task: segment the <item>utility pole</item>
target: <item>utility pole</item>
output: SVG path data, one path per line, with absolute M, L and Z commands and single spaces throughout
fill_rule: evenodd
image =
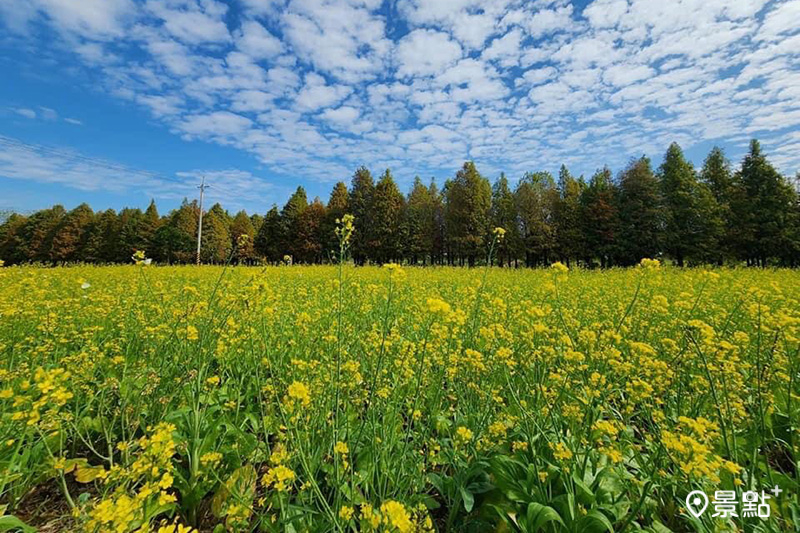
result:
M 203 200 L 204 190 L 210 186 L 205 185 L 205 177 L 203 175 L 201 185 L 197 187 L 200 191 L 199 204 L 199 217 L 198 224 L 197 243 L 196 260 L 196 264 L 199 265 L 200 263 L 201 246 L 202 232 L 203 210 Z

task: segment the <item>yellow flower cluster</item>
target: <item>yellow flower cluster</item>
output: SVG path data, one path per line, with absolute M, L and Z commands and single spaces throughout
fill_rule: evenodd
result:
M 102 533 L 127 533 L 133 524 L 141 524 L 140 529 L 147 526 L 151 517 L 147 513 L 147 508 L 151 510 L 169 506 L 176 501 L 176 497 L 168 491 L 174 483 L 172 457 L 177 452 L 173 434 L 176 428 L 173 424 L 161 423 L 152 429 L 149 436 L 143 436 L 136 443 L 135 459 L 129 468 L 114 466 L 104 477 L 106 482 L 115 487 L 108 496 L 93 504 L 88 512 L 87 531 Z M 172 527 L 171 531 L 180 526 L 165 526 Z
M 718 425 L 703 417 L 693 419 L 681 415 L 679 419 L 680 432 L 662 431 L 661 439 L 665 447 L 672 455 L 679 467 L 681 472 L 688 478 L 698 481 L 707 481 L 713 484 L 717 484 L 721 481 L 719 475 L 722 468 L 733 474 L 737 474 L 742 469 L 737 465 L 724 459 L 715 453 L 713 444 L 718 435 Z
M 433 523 L 424 506 L 420 505 L 417 509 L 410 508 L 395 500 L 387 500 L 377 510 L 370 504 L 361 504 L 360 509 L 361 531 L 383 531 L 401 533 L 409 533 L 414 532 L 427 533 L 433 531 Z M 354 516 L 354 510 L 349 507 L 343 507 L 339 514 L 342 519 L 349 520 Z
M 13 421 L 24 421 L 29 427 L 42 423 L 46 429 L 53 429 L 59 425 L 58 418 L 59 410 L 73 397 L 73 393 L 68 389 L 72 373 L 62 368 L 55 368 L 47 370 L 39 366 L 34 373 L 33 384 L 26 380 L 20 383 L 19 390 L 15 393 L 12 388 L 3 389 L 0 393 L 0 399 L 9 399 L 13 398 L 12 407 L 15 410 L 11 416 Z
M 499 485 L 507 462 L 553 495 L 565 489 L 560 485 L 596 472 L 615 478 L 622 508 L 633 509 L 643 486 L 650 483 L 653 503 L 641 507 L 629 527 L 648 529 L 675 498 L 674 487 L 730 488 L 737 483 L 759 484 L 761 474 L 779 478 L 787 460 L 800 454 L 794 417 L 800 336 L 800 273 L 784 269 L 704 271 L 661 267 L 654 259 L 635 269 L 594 270 L 553 265 L 551 269 L 356 267 L 343 263 L 335 267 L 136 267 L 12 268 L 0 275 L 0 465 L 11 460 L 12 486 L 3 496 L 13 514 L 21 496 L 45 491 L 71 497 L 77 508 L 74 527 L 94 531 L 187 531 L 174 517 L 198 517 L 197 523 L 231 530 L 268 529 L 382 531 L 425 530 L 429 512 L 418 507 L 464 471 Z M 492 516 L 491 529 L 517 528 L 486 510 L 505 496 L 496 493 L 441 510 L 457 531 L 473 518 Z M 519 502 L 502 500 L 514 517 L 525 516 Z M 791 514 L 775 502 L 782 521 Z M 77 493 L 74 482 L 93 485 Z M 446 494 L 436 502 L 451 506 Z
M 278 446 L 271 454 L 270 459 L 271 466 L 262 477 L 262 484 L 279 492 L 286 492 L 291 488 L 296 478 L 295 472 L 284 464 L 288 459 L 288 454 L 282 446 Z
M 312 401 L 308 387 L 303 383 L 298 381 L 294 381 L 289 386 L 287 390 L 287 404 L 293 407 L 295 403 L 298 403 L 304 407 L 308 407 Z

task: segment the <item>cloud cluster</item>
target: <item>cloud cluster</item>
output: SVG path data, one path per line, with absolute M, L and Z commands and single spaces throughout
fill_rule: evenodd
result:
M 42 120 L 50 122 L 58 121 L 60 117 L 57 111 L 51 108 L 40 106 L 35 107 L 37 108 L 17 107 L 8 108 L 4 111 L 12 113 L 17 116 L 33 120 Z M 82 121 L 78 119 L 64 116 L 63 121 L 72 125 L 83 125 Z
M 208 203 L 220 202 L 228 209 L 252 208 L 263 204 L 265 200 L 276 201 L 287 192 L 248 172 L 236 169 L 212 170 L 195 170 L 178 173 L 174 176 L 166 176 L 125 166 L 105 159 L 92 157 L 70 150 L 56 149 L 42 145 L 25 143 L 13 138 L 0 136 L 0 176 L 11 179 L 26 180 L 63 185 L 87 192 L 101 191 L 116 194 L 129 194 L 131 190 L 140 192 L 146 197 L 179 201 L 187 196 L 187 191 L 193 190 L 202 175 L 215 184 L 205 192 Z
M 43 47 L 47 32 L 57 32 L 81 66 L 100 72 L 107 92 L 145 107 L 178 135 L 232 146 L 251 153 L 273 172 L 322 181 L 345 179 L 357 165 L 390 166 L 404 180 L 416 174 L 450 174 L 459 161 L 473 158 L 488 175 L 504 170 L 514 177 L 528 170 L 555 169 L 563 162 L 581 172 L 591 172 L 598 164 L 621 165 L 630 157 L 644 153 L 658 157 L 673 139 L 687 148 L 712 142 L 728 147 L 730 155 L 738 158 L 749 137 L 759 136 L 785 173 L 800 169 L 798 129 L 800 125 L 800 0 L 674 0 L 594 0 L 581 10 L 565 0 L 289 0 L 285 2 L 245 0 L 235 4 L 211 0 L 84 0 L 33 0 L 22 3 L 0 3 L 2 19 L 24 39 Z

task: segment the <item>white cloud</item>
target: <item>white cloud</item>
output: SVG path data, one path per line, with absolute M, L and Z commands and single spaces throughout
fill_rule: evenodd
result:
M 227 5 L 213 0 L 203 0 L 196 2 L 192 0 L 147 0 L 146 5 L 149 11 L 163 21 L 163 25 L 171 35 L 187 43 L 196 44 L 214 42 L 223 42 L 230 39 L 230 34 L 223 18 L 227 10 Z
M 245 90 L 237 93 L 233 96 L 232 101 L 231 110 L 238 112 L 261 112 L 272 108 L 275 97 L 275 95 L 263 91 L 253 90 Z
M 153 179 L 152 175 L 140 172 L 103 159 L 94 158 L 69 150 L 59 150 L 44 146 L 25 143 L 13 138 L 0 136 L 0 177 L 19 180 L 30 180 L 39 182 L 54 183 L 85 191 L 102 191 L 123 192 L 150 183 Z
M 518 28 L 510 31 L 501 37 L 491 42 L 490 46 L 483 51 L 481 57 L 490 61 L 494 60 L 504 67 L 511 67 L 519 64 L 519 60 L 521 52 L 521 44 L 523 37 L 522 31 Z
M 170 40 L 154 41 L 146 44 L 151 54 L 173 74 L 180 76 L 186 76 L 195 72 L 196 63 L 189 51 L 185 46 L 175 41 Z
M 117 60 L 116 55 L 108 53 L 104 45 L 98 42 L 86 42 L 75 47 L 75 52 L 79 54 L 87 63 L 101 65 L 99 64 L 110 63 Z
M 769 131 L 782 164 L 800 166 L 800 155 L 793 155 L 782 135 L 800 127 L 796 103 L 800 97 L 800 33 L 793 23 L 800 15 L 800 0 L 674 0 L 593 0 L 582 10 L 569 0 L 397 0 L 240 0 L 240 9 L 230 9 L 220 0 L 110 0 L 106 3 L 45 0 L 12 3 L 0 0 L 0 14 L 6 24 L 35 22 L 37 31 L 11 37 L 22 49 L 73 50 L 76 63 L 66 66 L 108 93 L 147 110 L 159 122 L 178 134 L 247 151 L 270 171 L 322 180 L 340 178 L 358 164 L 393 165 L 424 174 L 452 171 L 453 161 L 472 156 L 486 170 L 521 172 L 543 164 L 552 170 L 564 161 L 589 171 L 601 164 L 622 165 L 631 154 L 647 153 L 657 158 L 672 139 L 689 144 L 713 140 L 741 150 L 743 136 Z M 37 102 L 18 101 L 5 114 L 47 119 Z M 50 47 L 43 42 L 42 24 L 55 30 L 58 44 Z
M 491 67 L 478 60 L 468 58 L 463 59 L 440 75 L 436 77 L 434 83 L 450 88 L 450 95 L 454 100 L 464 102 L 482 100 L 496 100 L 502 98 L 508 93 L 508 89 L 499 79 L 498 73 Z
M 179 200 L 196 192 L 195 187 L 201 176 L 205 176 L 206 180 L 211 186 L 206 192 L 208 205 L 221 201 L 227 209 L 253 208 L 258 209 L 275 200 L 276 188 L 272 183 L 249 172 L 236 169 L 208 169 L 177 172 L 174 176 L 167 176 L 123 165 L 119 163 L 73 151 L 25 143 L 13 138 L 0 136 L 0 178 L 57 184 L 82 191 L 102 191 L 119 194 L 141 194 L 151 198 Z
M 457 15 L 452 26 L 453 35 L 468 49 L 478 49 L 482 47 L 488 37 L 495 31 L 496 25 L 496 21 L 494 17 L 486 13 L 475 14 L 462 12 Z
M 629 5 L 627 0 L 596 0 L 587 6 L 583 12 L 583 16 L 587 18 L 593 27 L 598 28 L 607 28 L 616 26 L 628 10 Z
M 69 117 L 65 117 L 63 120 L 68 123 L 74 125 L 82 126 L 84 124 L 81 120 Z
M 139 103 L 149 108 L 152 114 L 158 117 L 161 117 L 178 114 L 181 110 L 181 100 L 174 96 L 167 96 L 147 94 L 135 95 L 135 100 Z
M 323 119 L 342 125 L 351 123 L 357 120 L 361 114 L 356 108 L 349 106 L 342 106 L 335 109 L 327 109 L 321 115 Z
M 786 33 L 796 33 L 798 30 L 798 22 L 800 19 L 800 0 L 792 0 L 788 2 L 774 6 L 767 14 L 763 23 L 757 34 L 757 38 L 763 40 L 773 40 Z
M 553 59 L 560 62 L 570 63 L 578 67 L 583 67 L 591 65 L 606 65 L 612 63 L 617 59 L 623 57 L 621 50 L 615 46 L 614 42 L 609 39 L 592 36 L 579 38 L 563 45 L 557 52 L 552 55 Z
M 94 39 L 107 39 L 121 35 L 126 23 L 131 21 L 136 9 L 134 3 L 130 0 L 29 0 L 18 2 L 11 0 L 0 2 L 0 10 L 15 23 L 17 28 L 21 28 L 39 13 L 43 15 L 61 32 Z
M 58 119 L 58 113 L 54 109 L 46 107 L 39 106 L 39 112 L 41 117 L 45 120 L 50 121 L 54 121 Z
M 251 120 L 240 115 L 224 111 L 218 111 L 205 115 L 194 115 L 186 118 L 180 127 L 181 131 L 193 135 L 223 136 L 240 134 L 247 130 L 251 125 Z
M 655 72 L 651 67 L 644 65 L 636 65 L 618 64 L 610 67 L 605 70 L 603 74 L 604 80 L 611 85 L 620 86 L 626 86 L 632 83 L 651 77 Z
M 210 186 L 205 193 L 205 201 L 208 206 L 219 203 L 225 208 L 232 211 L 243 208 L 250 208 L 254 211 L 263 209 L 263 207 L 276 199 L 276 188 L 274 184 L 249 172 L 236 169 L 196 169 L 189 171 L 182 171 L 175 173 L 181 182 L 167 181 L 162 181 L 145 189 L 147 195 L 177 200 L 187 197 L 187 190 L 192 190 L 203 176 Z
M 524 24 L 529 34 L 535 37 L 539 37 L 566 30 L 575 25 L 575 23 L 572 19 L 572 4 L 554 9 L 545 9 L 534 13 Z
M 289 3 L 288 9 L 282 16 L 282 30 L 287 41 L 299 58 L 311 64 L 317 69 L 335 76 L 347 82 L 352 82 L 372 78 L 382 70 L 391 47 L 391 41 L 385 37 L 385 26 L 383 18 L 372 12 L 377 8 L 365 2 L 349 2 L 345 0 L 296 0 Z
M 518 81 L 525 80 L 523 81 L 530 85 L 536 85 L 552 79 L 557 75 L 557 70 L 554 68 L 549 66 L 538 69 L 531 69 L 525 72 L 522 77 L 518 79 Z
M 237 36 L 236 44 L 239 49 L 253 58 L 257 60 L 270 59 L 280 54 L 284 50 L 281 41 L 264 28 L 261 24 L 255 21 L 244 21 Z
M 327 85 L 323 77 L 316 74 L 308 74 L 305 79 L 305 85 L 296 97 L 296 102 L 300 110 L 305 111 L 313 111 L 322 108 L 331 106 L 343 100 L 352 91 L 349 87 L 341 85 Z
M 419 29 L 411 32 L 400 40 L 397 47 L 396 54 L 398 65 L 397 71 L 399 76 L 428 76 L 440 72 L 445 68 L 455 63 L 463 55 L 460 45 L 449 37 L 446 33 L 430 30 Z
M 267 73 L 268 84 L 275 92 L 282 93 L 288 92 L 296 88 L 300 85 L 300 78 L 296 72 L 285 67 L 278 66 L 270 69 Z
M 18 109 L 14 109 L 14 112 L 23 117 L 30 119 L 35 119 L 37 118 L 37 114 L 34 110 L 26 108 L 16 108 Z
M 272 14 L 280 6 L 285 2 L 282 0 L 239 0 L 239 2 L 244 9 L 251 15 L 263 16 Z

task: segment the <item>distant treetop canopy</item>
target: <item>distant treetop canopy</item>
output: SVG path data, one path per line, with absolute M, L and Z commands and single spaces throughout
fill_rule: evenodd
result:
M 735 173 L 721 149 L 713 148 L 699 173 L 685 158 L 680 147 L 673 142 L 656 170 L 648 158 L 635 159 L 615 178 L 607 167 L 598 170 L 588 179 L 572 176 L 564 165 L 555 179 L 549 172 L 526 173 L 513 188 L 504 173 L 491 185 L 469 161 L 439 189 L 433 180 L 428 186 L 417 176 L 408 195 L 403 195 L 388 168 L 376 181 L 366 167 L 356 169 L 349 187 L 341 181 L 334 186 L 327 204 L 316 198 L 310 202 L 300 186 L 280 211 L 275 205 L 262 216 L 241 211 L 232 216 L 218 203 L 204 213 L 200 260 L 207 263 L 278 263 L 289 255 L 294 263 L 320 263 L 332 261 L 337 250 L 336 221 L 348 212 L 356 218 L 350 251 L 356 264 L 398 262 L 417 264 L 473 265 L 485 259 L 493 228 L 504 228 L 504 238 L 498 243 L 494 261 L 501 266 L 540 266 L 557 261 L 595 266 L 632 265 L 647 257 L 669 258 L 678 264 L 720 264 L 734 262 L 762 266 L 773 264 L 792 266 L 800 265 L 800 205 L 797 188 L 768 162 L 756 140 Z M 68 212 L 59 205 L 27 215 L 0 212 L 0 257 L 7 265 L 31 262 L 58 264 L 66 262 L 127 263 L 138 249 L 161 264 L 194 262 L 199 209 L 197 203 L 185 200 L 179 208 L 161 217 L 154 201 L 145 211 L 129 208 L 95 212 L 85 203 Z

